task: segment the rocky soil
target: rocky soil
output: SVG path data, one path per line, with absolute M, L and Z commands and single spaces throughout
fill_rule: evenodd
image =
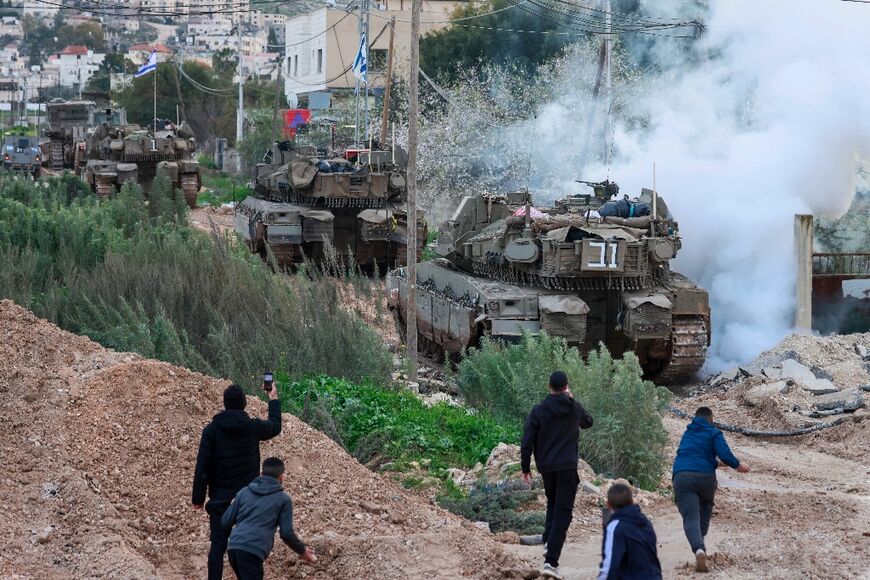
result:
M 207 516 L 190 508 L 190 484 L 200 430 L 221 407 L 221 394 L 226 382 L 130 354 L 111 352 L 88 340 L 63 331 L 7 301 L 0 301 L 0 444 L 4 467 L 0 485 L 4 508 L 0 513 L 0 578 L 204 578 L 208 536 Z M 295 522 L 300 536 L 312 544 L 321 559 L 314 568 L 299 563 L 286 546 L 278 545 L 266 568 L 269 577 L 298 578 L 518 578 L 533 575 L 528 563 L 472 524 L 405 492 L 398 485 L 364 468 L 327 437 L 285 413 L 283 434 L 263 447 L 263 454 L 281 456 L 288 465 L 287 489 L 294 500 Z M 265 416 L 265 404 L 251 397 L 247 408 L 251 414 Z

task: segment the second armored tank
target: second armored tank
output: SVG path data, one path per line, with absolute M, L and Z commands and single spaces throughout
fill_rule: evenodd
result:
M 529 193 L 465 197 L 443 230 L 435 251 L 443 257 L 417 266 L 416 309 L 420 348 L 435 356 L 456 355 L 485 336 L 511 341 L 543 330 L 587 352 L 602 343 L 615 353 L 635 351 L 647 376 L 661 383 L 677 383 L 689 379 L 703 366 L 710 337 L 710 314 L 707 292 L 669 267 L 681 246 L 678 227 L 663 200 L 646 189 L 637 200 L 610 200 L 618 188 L 611 182 L 594 184 L 594 195 L 568 197 L 549 208 L 534 208 Z M 389 273 L 387 281 L 391 307 L 404 319 L 407 312 L 408 283 L 404 268 Z
M 234 218 L 235 229 L 252 251 L 265 255 L 271 252 L 280 267 L 288 267 L 308 259 L 317 261 L 334 259 L 344 264 L 383 269 L 406 263 L 408 218 L 405 209 L 405 174 L 393 163 L 391 152 L 365 152 L 353 163 L 343 158 L 323 158 L 315 148 L 296 146 L 289 142 L 274 143 L 263 164 L 257 164 L 254 185 L 256 194 L 238 204 Z M 418 258 L 426 239 L 426 222 L 418 215 Z
M 194 208 L 201 183 L 199 163 L 194 156 L 196 144 L 193 134 L 183 123 L 177 127 L 170 123 L 161 123 L 162 129 L 155 131 L 135 125 L 116 125 L 111 122 L 112 116 L 111 111 L 106 111 L 104 121 L 92 129 L 85 142 L 82 152 L 82 177 L 99 196 L 108 197 L 126 181 L 131 180 L 139 183 L 148 189 L 158 173 L 166 176 L 175 188 L 181 189 L 188 206 Z

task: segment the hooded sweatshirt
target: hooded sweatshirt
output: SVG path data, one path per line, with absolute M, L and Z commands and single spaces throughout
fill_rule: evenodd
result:
M 288 494 L 284 492 L 281 483 L 275 478 L 261 475 L 240 491 L 222 518 L 221 524 L 226 531 L 235 525 L 229 537 L 228 550 L 242 550 L 253 554 L 264 560 L 272 550 L 276 528 L 280 528 L 280 537 L 295 553 L 302 554 L 305 550 L 305 545 L 295 534 L 292 523 L 292 503 Z
M 679 445 L 673 466 L 673 474 L 683 471 L 706 473 L 714 474 L 717 467 L 717 457 L 730 467 L 737 468 L 740 462 L 731 451 L 721 431 L 705 418 L 701 417 L 694 417 L 692 421 L 687 427 Z
M 608 524 L 603 538 L 602 551 L 602 562 L 598 580 L 658 580 L 662 579 L 661 568 L 657 555 L 656 538 L 653 526 L 637 505 L 633 504 L 614 511 Z
M 192 494 L 192 503 L 198 505 L 205 503 L 206 491 L 211 499 L 217 501 L 229 501 L 242 488 L 258 477 L 260 466 L 259 442 L 277 436 L 281 431 L 281 419 L 280 400 L 270 400 L 268 408 L 268 420 L 251 419 L 244 410 L 225 410 L 215 415 L 212 421 L 203 430 L 195 470 Z
M 579 430 L 592 427 L 593 419 L 580 403 L 574 401 L 566 392 L 556 394 L 551 394 L 540 403 L 534 406 L 528 416 L 521 443 L 521 468 L 523 473 L 530 472 L 531 457 L 533 453 L 538 471 L 544 473 L 578 468 L 578 448 Z

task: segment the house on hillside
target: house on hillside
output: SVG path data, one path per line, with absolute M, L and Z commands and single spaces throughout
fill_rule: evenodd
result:
M 351 69 L 359 47 L 358 19 L 342 9 L 324 7 L 287 20 L 285 35 L 285 94 L 292 100 L 293 94 L 302 107 L 307 104 L 311 95 L 327 93 L 329 98 L 354 92 L 356 81 Z M 407 77 L 410 55 L 410 38 L 411 0 L 383 0 L 372 6 L 370 22 L 368 65 L 369 88 L 377 92 L 383 91 L 389 38 L 389 22 L 392 17 L 396 18 L 394 42 L 395 54 L 394 71 Z M 421 36 L 446 27 L 450 16 L 457 7 L 466 3 L 453 0 L 423 0 L 420 31 Z
M 58 71 L 59 83 L 61 87 L 73 87 L 81 91 L 89 80 L 97 71 L 105 58 L 105 54 L 95 52 L 82 45 L 72 45 L 66 47 L 58 53 L 49 57 L 46 68 L 56 67 Z
M 147 43 L 133 44 L 128 50 L 125 57 L 137 66 L 143 64 L 149 57 L 153 50 L 157 53 L 157 63 L 165 62 L 171 57 L 173 52 L 167 45 L 160 43 L 151 44 Z

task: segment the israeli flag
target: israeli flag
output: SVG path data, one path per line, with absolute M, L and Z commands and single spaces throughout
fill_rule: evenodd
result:
M 367 85 L 367 45 L 366 32 L 362 31 L 360 38 L 360 42 L 359 49 L 352 68 L 354 76 Z
M 141 66 L 135 74 L 134 77 L 137 78 L 149 73 L 150 72 L 156 70 L 157 66 L 157 56 L 156 51 L 152 51 L 146 62 Z

